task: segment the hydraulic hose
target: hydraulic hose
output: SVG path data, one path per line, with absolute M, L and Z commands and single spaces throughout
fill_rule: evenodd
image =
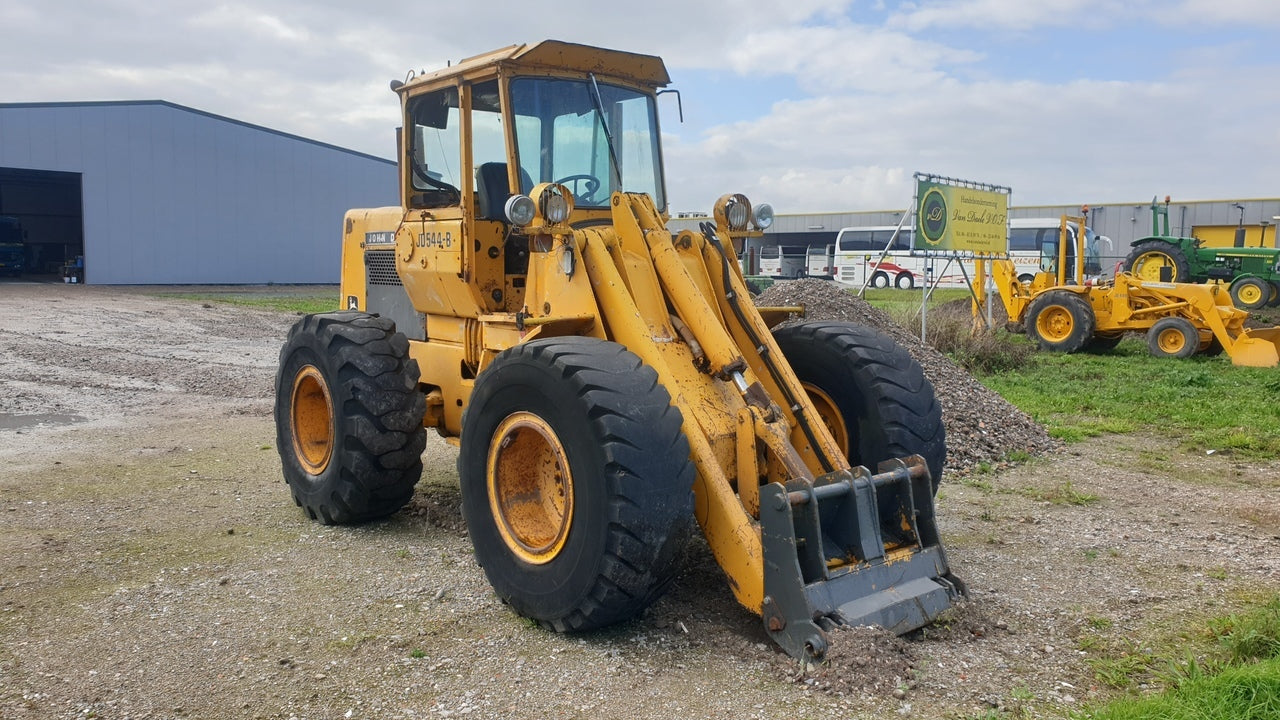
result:
M 756 349 L 774 381 L 783 394 L 802 431 L 816 454 L 824 473 L 835 472 L 836 466 L 826 454 L 825 449 L 816 436 L 803 406 L 791 391 L 790 387 L 775 360 L 754 329 L 740 305 L 740 299 L 732 284 L 730 262 L 714 226 L 705 222 L 699 225 L 704 237 L 721 256 L 723 281 L 727 300 L 740 325 Z

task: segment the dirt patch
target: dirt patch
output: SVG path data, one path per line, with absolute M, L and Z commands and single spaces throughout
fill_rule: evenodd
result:
M 150 297 L 128 289 L 5 284 L 0 296 L 0 413 L 75 415 L 82 421 L 0 428 L 0 718 L 671 718 L 909 717 L 924 720 L 975 717 L 1060 717 L 1113 693 L 1089 664 L 1124 649 L 1137 654 L 1263 593 L 1280 592 L 1280 517 L 1270 511 L 1280 490 L 1280 462 L 1242 462 L 1226 454 L 1189 454 L 1156 435 L 1097 438 L 1002 472 L 976 473 L 942 486 L 937 513 L 951 566 L 969 585 L 972 600 L 935 624 L 899 640 L 873 635 L 836 647 L 844 661 L 804 673 L 769 643 L 759 618 L 738 607 L 703 541 L 695 536 L 670 592 L 638 618 L 602 632 L 558 636 L 524 622 L 494 597 L 474 560 L 456 509 L 456 450 L 434 437 L 427 445 L 422 483 L 409 508 L 382 522 L 347 529 L 318 526 L 293 504 L 281 478 L 271 418 L 271 389 L 278 348 L 295 316 Z

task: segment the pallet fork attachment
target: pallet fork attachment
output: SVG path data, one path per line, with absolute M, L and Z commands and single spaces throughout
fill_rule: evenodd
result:
M 900 635 L 927 624 L 967 593 L 964 583 L 951 573 L 935 523 L 930 474 L 923 458 L 917 456 L 883 462 L 874 476 L 863 467 L 834 472 L 812 481 L 792 480 L 785 487 L 775 482 L 761 489 L 760 518 L 764 556 L 765 596 L 762 615 L 769 635 L 794 658 L 822 658 L 830 644 L 828 632 L 834 625 L 877 625 Z

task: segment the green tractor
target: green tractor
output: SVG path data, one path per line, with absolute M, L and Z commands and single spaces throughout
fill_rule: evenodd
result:
M 1153 197 L 1152 205 L 1152 235 L 1134 241 L 1130 252 L 1122 263 L 1121 269 L 1147 281 L 1198 283 L 1214 280 L 1229 283 L 1230 297 L 1237 307 L 1248 310 L 1280 305 L 1280 248 L 1243 247 L 1243 233 L 1238 233 L 1235 247 L 1203 247 L 1199 239 L 1173 236 L 1169 233 L 1168 206 L 1170 201 L 1167 196 L 1162 208 Z

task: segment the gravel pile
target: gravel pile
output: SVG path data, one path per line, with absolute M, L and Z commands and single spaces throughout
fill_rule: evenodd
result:
M 803 279 L 775 283 L 755 299 L 758 306 L 803 305 L 806 309 L 804 320 L 829 320 L 853 322 L 876 329 L 892 337 L 920 363 L 926 376 L 931 382 L 942 407 L 948 450 L 946 469 L 950 472 L 964 471 L 982 462 L 997 463 L 1016 450 L 1038 455 L 1057 446 L 1043 427 L 932 347 L 922 343 L 917 335 L 899 325 L 887 314 L 833 282 L 814 279 Z M 803 321 L 792 319 L 783 324 Z

